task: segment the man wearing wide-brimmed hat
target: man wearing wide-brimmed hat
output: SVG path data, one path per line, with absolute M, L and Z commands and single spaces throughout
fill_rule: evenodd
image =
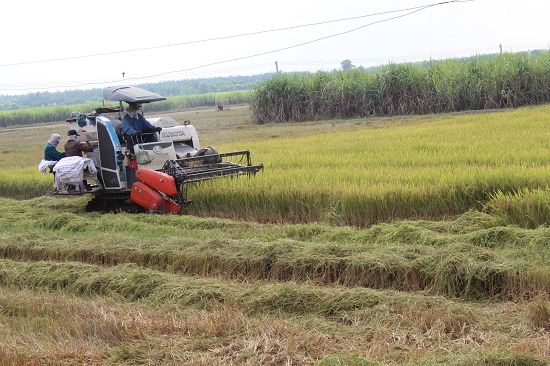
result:
M 162 128 L 153 126 L 140 112 L 141 107 L 141 103 L 129 103 L 125 114 L 122 119 L 122 124 L 121 133 L 124 137 L 127 143 L 127 147 L 133 154 L 133 145 L 139 142 L 149 142 L 156 141 L 155 132 L 160 132 Z M 141 134 L 144 133 L 150 134 L 149 138 L 142 141 Z

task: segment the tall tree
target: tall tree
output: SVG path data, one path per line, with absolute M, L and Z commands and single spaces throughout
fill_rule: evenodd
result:
M 349 59 L 348 59 L 341 61 L 341 69 L 344 71 L 355 68 L 355 64 L 354 66 Z

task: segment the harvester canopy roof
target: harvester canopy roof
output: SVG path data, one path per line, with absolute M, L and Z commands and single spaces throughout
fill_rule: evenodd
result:
M 107 100 L 116 101 L 123 101 L 129 103 L 146 103 L 163 100 L 166 100 L 166 98 L 160 95 L 135 86 L 115 86 L 113 87 L 109 87 L 104 89 L 103 94 L 103 98 Z

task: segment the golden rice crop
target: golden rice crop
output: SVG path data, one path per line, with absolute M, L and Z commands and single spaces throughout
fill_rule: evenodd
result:
M 223 179 L 190 186 L 189 197 L 193 202 L 185 211 L 194 214 L 270 222 L 328 222 L 334 224 L 367 227 L 375 223 L 407 218 L 441 219 L 454 216 L 472 209 L 480 210 L 496 191 L 507 193 L 545 187 L 548 181 L 547 146 L 550 137 L 545 122 L 550 106 L 502 112 L 433 117 L 416 117 L 414 123 L 395 123 L 396 119 L 359 120 L 350 124 L 343 120 L 330 123 L 275 126 L 269 125 L 259 126 L 256 133 L 237 127 L 213 126 L 209 133 L 247 135 L 246 140 L 221 139 L 226 143 L 216 146 L 220 152 L 250 148 L 265 163 L 265 169 L 252 179 Z M 53 187 L 53 176 L 40 174 L 37 168 L 47 136 L 59 126 L 42 131 L 44 141 L 36 141 L 38 137 L 5 130 L 1 137 L 6 142 L 1 149 L 0 194 L 7 197 L 28 198 L 49 193 Z M 316 134 L 305 131 L 312 126 L 316 128 Z
M 37 167 L 29 167 L 29 168 L 6 170 L 0 170 L 0 191 L 2 196 L 23 199 L 28 199 L 40 196 L 53 190 L 53 174 L 46 174 L 38 173 Z
M 262 158 L 266 168 L 255 179 L 208 182 L 192 188 L 190 197 L 195 200 L 190 211 L 233 217 L 281 222 L 322 221 L 365 227 L 377 222 L 401 218 L 439 218 L 459 214 L 473 208 L 478 210 L 495 191 L 511 192 L 523 188 L 546 187 L 550 171 L 547 161 L 547 143 L 550 133 L 543 122 L 550 108 L 546 107 L 505 112 L 443 117 L 437 121 L 417 124 L 375 129 L 364 128 L 351 132 L 338 132 L 338 124 L 328 127 L 326 133 L 307 137 L 272 139 L 248 145 Z M 230 150 L 238 145 L 224 145 L 221 150 Z

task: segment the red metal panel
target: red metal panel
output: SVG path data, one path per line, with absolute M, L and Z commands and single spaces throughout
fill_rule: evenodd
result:
M 148 210 L 159 211 L 166 213 L 178 214 L 181 208 L 178 204 L 169 198 L 163 196 L 152 188 L 141 182 L 135 182 L 132 186 L 131 197 L 130 195 L 131 200 Z
M 136 178 L 142 182 L 146 183 L 149 186 L 159 191 L 164 193 L 169 196 L 177 196 L 177 190 L 174 177 L 171 176 L 165 173 L 156 171 L 151 169 L 141 168 L 136 171 Z
M 132 201 L 149 210 L 153 210 L 157 211 L 161 209 L 162 200 L 162 196 L 157 192 L 142 182 L 137 182 L 132 185 L 132 189 L 130 197 Z
M 170 212 L 173 214 L 178 214 L 181 209 L 181 208 L 177 203 L 172 200 L 168 198 L 164 198 L 164 212 L 166 213 Z

